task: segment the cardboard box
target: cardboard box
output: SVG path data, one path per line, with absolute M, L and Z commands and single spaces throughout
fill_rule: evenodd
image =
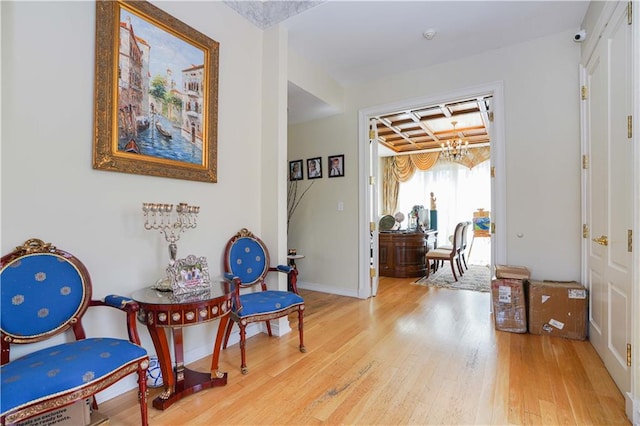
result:
M 97 411 L 92 411 L 90 417 L 90 422 L 88 426 L 108 426 L 109 424 L 109 418 L 105 415 Z
M 526 333 L 528 329 L 527 324 L 527 317 L 525 283 L 519 279 L 506 279 L 502 278 L 492 280 L 491 288 L 492 294 L 493 311 L 495 326 L 496 330 L 518 333 Z
M 530 272 L 528 268 L 523 266 L 499 265 L 495 265 L 495 272 L 496 278 L 522 279 L 530 279 Z
M 84 426 L 89 424 L 91 415 L 90 412 L 91 399 L 78 401 L 72 404 L 17 423 L 18 426 Z
M 533 334 L 557 336 L 577 340 L 585 340 L 587 336 L 588 295 L 586 289 L 580 284 L 575 282 L 529 281 L 529 332 Z
M 51 411 L 35 417 L 19 422 L 17 426 L 106 426 L 110 423 L 107 416 L 97 411 L 91 410 L 91 397 L 59 409 Z

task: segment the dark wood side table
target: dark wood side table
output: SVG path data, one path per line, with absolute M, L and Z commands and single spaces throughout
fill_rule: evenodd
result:
M 153 400 L 153 408 L 164 410 L 182 398 L 204 389 L 227 385 L 227 373 L 218 371 L 219 356 L 222 342 L 231 309 L 231 293 L 223 295 L 215 295 L 212 288 L 192 294 L 178 296 L 170 292 L 162 292 L 149 287 L 133 292 L 132 297 L 139 305 L 138 320 L 147 326 L 157 354 L 164 382 L 164 391 Z M 182 327 L 211 321 L 216 319 L 220 319 L 213 349 L 211 369 L 211 373 L 204 373 L 191 370 L 184 366 Z M 175 357 L 175 368 L 173 368 L 165 328 L 170 328 L 172 332 Z

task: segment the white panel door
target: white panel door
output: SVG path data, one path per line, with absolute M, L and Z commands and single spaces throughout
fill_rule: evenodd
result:
M 627 132 L 627 118 L 632 112 L 631 85 L 631 25 L 627 23 L 626 7 L 619 6 L 613 15 L 586 66 L 588 94 L 586 102 L 588 168 L 585 173 L 587 194 L 586 213 L 589 235 L 587 254 L 587 285 L 590 291 L 589 338 L 622 393 L 626 395 L 630 388 L 631 371 L 627 364 L 627 346 L 631 341 L 631 306 L 632 258 L 628 242 L 628 233 L 632 228 L 633 204 L 632 165 L 632 144 Z

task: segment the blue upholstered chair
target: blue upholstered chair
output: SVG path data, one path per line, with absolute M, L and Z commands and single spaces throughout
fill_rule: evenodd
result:
M 137 304 L 130 299 L 111 295 L 100 301 L 91 300 L 92 293 L 91 280 L 86 267 L 74 256 L 38 239 L 31 239 L 0 259 L 1 321 L 0 411 L 2 425 L 15 423 L 91 397 L 94 409 L 98 409 L 94 395 L 129 374 L 137 373 L 142 426 L 147 424 L 147 398 L 146 370 L 149 362 L 146 350 L 140 346 L 136 326 Z M 86 338 L 81 319 L 88 308 L 94 306 L 113 307 L 127 313 L 122 325 L 127 327 L 129 340 L 117 338 Z M 72 331 L 75 339 L 55 339 L 58 344 L 36 350 L 12 360 L 9 352 L 13 345 L 41 342 L 68 331 Z
M 264 321 L 269 335 L 273 335 L 269 321 L 298 312 L 299 348 L 301 352 L 306 352 L 303 341 L 303 317 L 305 306 L 303 298 L 298 294 L 297 285 L 297 269 L 282 264 L 275 267 L 270 266 L 269 254 L 263 241 L 244 228 L 228 241 L 225 249 L 224 260 L 227 291 L 233 291 L 233 307 L 230 316 L 232 320 L 228 323 L 222 349 L 226 349 L 233 325 L 237 323 L 240 329 L 241 369 L 243 375 L 248 373 L 245 350 L 246 342 L 246 326 L 251 323 Z M 287 274 L 293 291 L 284 291 L 268 290 L 265 281 L 268 273 L 273 271 Z M 252 291 L 247 290 L 252 287 Z

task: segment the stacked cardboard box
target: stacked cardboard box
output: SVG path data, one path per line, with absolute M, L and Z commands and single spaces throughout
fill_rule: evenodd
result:
M 574 282 L 529 281 L 529 332 L 533 334 L 557 336 L 577 340 L 585 340 L 587 336 L 587 326 L 588 298 L 587 291 L 581 284 Z
M 495 326 L 496 330 L 518 333 L 526 333 L 528 329 L 527 322 L 527 305 L 526 301 L 527 295 L 525 286 L 525 282 L 530 276 L 529 270 L 525 267 L 496 265 L 496 278 L 492 282 L 492 294 L 493 310 Z
M 496 277 L 492 282 L 492 297 L 495 328 L 501 331 L 547 335 L 579 340 L 587 339 L 588 309 L 588 297 L 587 290 L 578 282 L 536 281 L 530 280 L 530 273 L 528 268 L 520 266 L 496 265 L 495 270 Z
M 497 278 L 504 278 L 525 280 L 530 278 L 530 272 L 528 268 L 523 266 L 501 265 L 495 265 L 495 274 Z

